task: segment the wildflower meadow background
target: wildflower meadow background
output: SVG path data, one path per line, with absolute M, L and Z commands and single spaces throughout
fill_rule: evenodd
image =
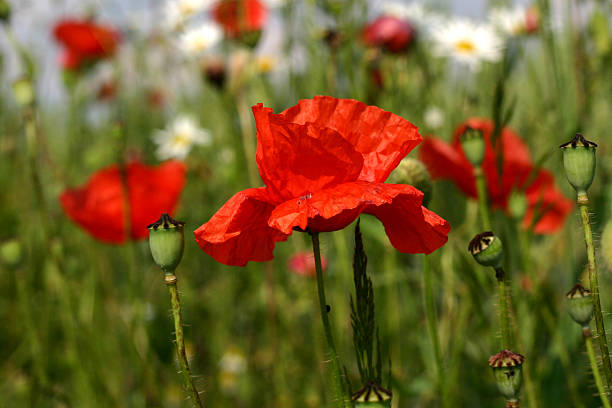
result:
M 612 3 L 606 0 L 467 1 L 187 0 L 64 2 L 0 1 L 0 407 L 519 407 L 609 407 L 612 372 L 605 333 L 611 327 L 612 293 Z

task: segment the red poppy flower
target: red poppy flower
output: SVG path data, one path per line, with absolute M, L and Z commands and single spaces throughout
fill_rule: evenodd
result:
M 312 252 L 299 252 L 294 254 L 289 258 L 288 265 L 290 271 L 297 275 L 309 277 L 313 277 L 316 276 L 316 273 L 314 257 Z M 327 267 L 327 261 L 322 255 L 321 262 L 323 271 L 325 271 Z
M 380 47 L 394 53 L 400 53 L 406 50 L 412 42 L 414 35 L 414 30 L 409 22 L 393 16 L 381 16 L 366 26 L 363 33 L 363 40 L 368 45 Z
M 416 127 L 399 116 L 354 100 L 318 96 L 313 99 L 300 101 L 297 105 L 278 114 L 260 104 L 253 107 L 257 130 L 258 141 L 256 159 L 261 177 L 266 187 L 247 189 L 236 194 L 206 223 L 195 231 L 196 240 L 202 249 L 219 262 L 229 265 L 244 265 L 249 261 L 265 261 L 273 258 L 273 249 L 276 242 L 286 240 L 294 230 L 318 232 L 339 230 L 347 226 L 362 213 L 372 214 L 382 221 L 392 244 L 400 251 L 410 253 L 430 253 L 445 243 L 450 228 L 447 222 L 421 205 L 423 194 L 413 186 L 383 183 L 407 153 L 421 141 Z
M 534 34 L 538 32 L 540 25 L 540 15 L 539 10 L 535 7 L 529 7 L 526 12 L 525 29 L 526 33 L 530 34 Z
M 64 20 L 56 25 L 54 29 L 55 38 L 65 47 L 62 57 L 62 66 L 67 69 L 76 69 L 81 67 L 84 62 L 93 61 L 111 56 L 115 53 L 119 40 L 119 33 L 111 27 L 103 25 L 99 25 L 89 21 L 71 20 Z
M 157 167 L 150 167 L 138 162 L 131 162 L 126 167 L 126 184 L 124 188 L 119 166 L 113 165 L 96 172 L 83 187 L 66 190 L 60 196 L 61 205 L 68 216 L 94 237 L 102 241 L 112 243 L 122 243 L 128 238 L 124 223 L 126 218 L 124 204 L 129 203 L 130 238 L 141 239 L 148 235 L 147 225 L 153 222 L 164 212 L 173 212 L 185 183 L 186 167 L 178 161 L 168 161 Z
M 482 166 L 487 180 L 489 196 L 493 206 L 507 210 L 509 195 L 516 190 L 524 192 L 528 203 L 528 208 L 523 223 L 524 227 L 530 227 L 535 213 L 538 218 L 533 231 L 542 234 L 556 232 L 561 226 L 574 205 L 555 188 L 554 178 L 550 172 L 540 169 L 533 175 L 535 167 L 531 160 L 528 148 L 517 134 L 508 128 L 503 129 L 498 143 L 503 157 L 502 174 L 500 178 L 497 161 L 498 155 L 491 144 L 491 137 L 493 130 L 493 122 L 489 120 L 473 118 L 456 128 L 451 145 L 435 138 L 425 138 L 418 156 L 427 166 L 433 178 L 453 180 L 468 197 L 477 198 L 477 193 L 472 166 L 463 153 L 459 139 L 468 127 L 482 131 L 486 146 L 485 157 Z
M 231 38 L 235 38 L 247 33 L 261 31 L 267 19 L 267 8 L 258 0 L 220 0 L 213 8 L 212 13 L 214 18 L 224 29 L 227 36 Z

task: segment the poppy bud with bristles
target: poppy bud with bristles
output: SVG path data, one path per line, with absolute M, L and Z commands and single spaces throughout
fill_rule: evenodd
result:
M 567 294 L 569 308 L 568 311 L 573 320 L 580 324 L 583 328 L 587 328 L 592 318 L 594 306 L 593 305 L 592 295 L 590 291 L 579 284 L 576 284 Z
M 156 264 L 166 273 L 172 273 L 176 268 L 180 262 L 183 254 L 184 244 L 184 232 L 183 230 L 184 222 L 175 220 L 166 213 L 163 213 L 157 222 L 148 225 L 149 235 L 149 242 L 151 253 Z
M 492 356 L 488 361 L 488 363 L 493 369 L 498 389 L 505 398 L 511 401 L 516 401 L 522 382 L 522 365 L 524 361 L 524 356 L 513 352 L 509 350 L 502 350 L 502 351 Z
M 476 167 L 480 167 L 484 159 L 485 153 L 485 144 L 482 132 L 480 130 L 474 129 L 468 127 L 460 138 L 461 146 L 466 157 L 471 164 Z
M 475 236 L 469 243 L 468 249 L 478 263 L 484 266 L 488 266 L 498 269 L 501 265 L 503 254 L 503 246 L 501 240 L 490 231 L 486 231 Z
M 567 179 L 579 195 L 585 195 L 587 190 L 593 182 L 596 165 L 596 150 L 597 144 L 593 142 L 586 140 L 581 134 L 577 133 L 575 137 L 568 142 L 561 145 L 563 156 L 563 163 Z
M 355 408 L 363 407 L 374 408 L 387 408 L 391 407 L 392 392 L 380 386 L 371 380 L 363 388 L 356 392 L 351 397 Z

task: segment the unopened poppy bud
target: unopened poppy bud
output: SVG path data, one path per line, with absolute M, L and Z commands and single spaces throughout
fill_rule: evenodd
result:
M 522 220 L 525 216 L 528 205 L 526 194 L 518 190 L 514 190 L 510 195 L 508 201 L 508 210 L 511 216 L 515 220 Z
M 169 273 L 173 272 L 180 262 L 183 254 L 184 244 L 184 235 L 183 230 L 184 222 L 175 220 L 166 213 L 163 213 L 158 221 L 152 224 L 148 225 L 149 235 L 149 243 L 152 255 L 155 262 L 164 272 Z
M 495 236 L 492 231 L 486 231 L 475 236 L 469 243 L 468 249 L 478 263 L 484 266 L 490 266 L 496 268 L 500 268 L 503 256 L 503 245 L 499 237 Z
M 394 184 L 408 184 L 413 186 L 423 192 L 423 205 L 427 206 L 431 198 L 433 190 L 433 185 L 429 174 L 425 165 L 418 160 L 411 158 L 404 158 L 397 167 L 390 175 L 387 181 Z
M 376 407 L 385 408 L 391 407 L 392 392 L 380 386 L 371 380 L 363 388 L 356 392 L 351 397 L 355 408 L 363 407 L 374 408 Z
M 581 134 L 577 133 L 575 137 L 570 141 L 560 146 L 563 154 L 563 162 L 567 179 L 579 195 L 584 195 L 592 183 L 594 178 L 596 163 L 596 156 L 595 154 L 597 145 L 593 142 L 586 140 Z
M 0 21 L 3 22 L 7 22 L 10 20 L 11 10 L 10 4 L 5 0 L 0 0 Z
M 504 350 L 492 356 L 488 361 L 488 363 L 493 369 L 498 389 L 503 396 L 509 400 L 517 400 L 522 381 L 522 365 L 524 361 L 524 356 L 513 352 L 509 350 Z
M 576 284 L 567 294 L 569 309 L 569 313 L 573 320 L 575 321 L 583 327 L 588 327 L 593 315 L 593 306 L 592 295 L 590 291 L 579 284 Z
M 21 107 L 25 107 L 30 106 L 34 103 L 35 95 L 33 85 L 31 80 L 27 77 L 23 77 L 13 82 L 13 93 L 16 101 Z
M 485 144 L 481 130 L 473 129 L 468 127 L 460 138 L 462 149 L 466 157 L 471 164 L 476 167 L 480 167 L 484 159 L 485 153 Z
M 21 243 L 15 239 L 11 239 L 0 244 L 0 262 L 4 265 L 10 269 L 14 269 L 18 267 L 21 263 L 23 259 L 23 249 Z

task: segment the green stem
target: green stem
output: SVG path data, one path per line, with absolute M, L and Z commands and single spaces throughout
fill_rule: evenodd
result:
M 438 333 L 435 306 L 431 277 L 430 258 L 426 255 L 423 256 L 424 299 L 429 335 L 433 346 L 438 380 L 438 386 L 442 400 L 444 400 L 444 394 L 445 390 L 444 381 L 444 371 L 441 350 Z
M 249 108 L 244 95 L 244 90 L 239 90 L 236 101 L 239 119 L 243 147 L 247 163 L 249 182 L 252 187 L 255 187 L 261 184 L 258 174 L 257 164 L 255 160 L 256 152 L 254 144 L 255 139 L 255 134 L 251 120 Z
M 480 214 L 482 226 L 485 231 L 491 231 L 491 223 L 488 209 L 487 200 L 487 190 L 485 177 L 483 172 L 482 167 L 475 167 L 474 172 L 476 183 L 478 198 L 479 214 Z
M 600 348 L 602 359 L 603 370 L 606 381 L 607 388 L 612 387 L 612 371 L 604 323 L 599 294 L 598 276 L 593 239 L 588 210 L 588 198 L 585 192 L 578 195 L 578 204 L 582 220 L 587 252 L 589 277 L 594 308 L 594 314 L 596 325 L 596 333 Z
M 315 263 L 317 286 L 320 312 L 323 325 L 330 359 L 332 366 L 334 381 L 334 385 L 336 397 L 336 406 L 341 408 L 345 407 L 342 379 L 342 373 L 337 352 L 334 343 L 331 327 L 328 316 L 328 307 L 326 302 L 320 251 L 319 236 L 318 232 L 311 233 Z
M 511 350 L 509 325 L 508 316 L 508 311 L 506 290 L 505 283 L 505 273 L 503 268 L 499 267 L 495 269 L 496 273 L 496 277 L 498 281 L 499 297 L 499 302 L 500 324 L 501 328 L 502 340 L 501 348 L 504 350 Z
M 590 331 L 587 327 L 584 332 L 585 343 L 593 375 L 597 388 L 600 397 L 603 404 L 604 408 L 611 408 L 603 383 L 599 370 L 595 355 L 594 349 L 592 343 L 592 339 Z
M 176 341 L 178 359 L 180 364 L 185 386 L 190 394 L 193 406 L 201 408 L 203 407 L 199 394 L 192 379 L 186 355 L 181 312 L 179 296 L 177 286 L 177 277 L 172 273 L 166 273 L 165 278 L 165 282 L 169 290 L 171 298 L 172 310 L 174 321 Z

